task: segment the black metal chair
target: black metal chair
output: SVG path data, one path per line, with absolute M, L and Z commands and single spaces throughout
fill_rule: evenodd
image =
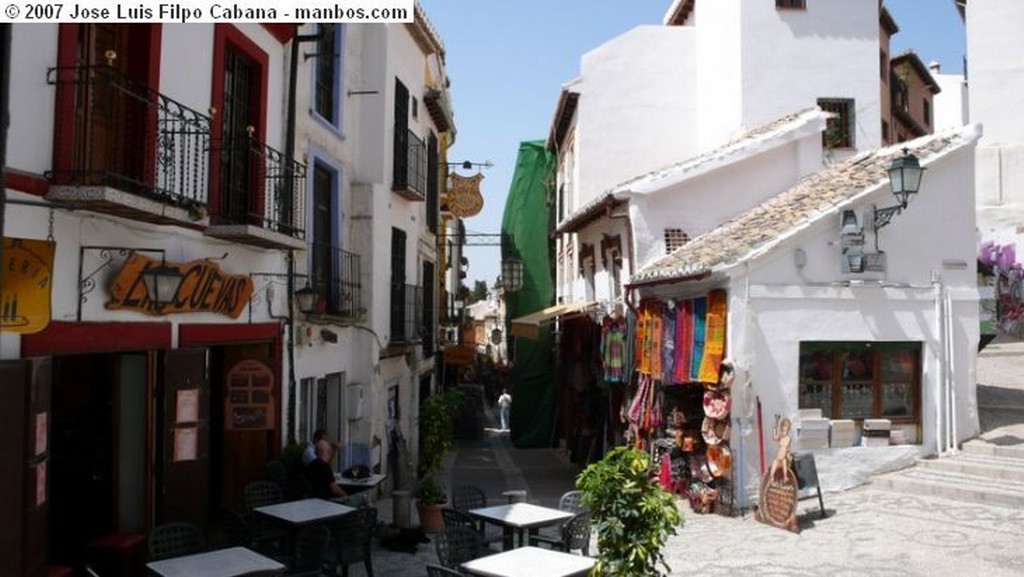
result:
M 442 566 L 431 564 L 427 564 L 426 567 L 427 573 L 427 577 L 463 577 L 463 573 Z
M 172 522 L 163 524 L 153 528 L 148 537 L 148 546 L 149 560 L 154 561 L 197 553 L 205 550 L 205 538 L 200 527 L 192 523 L 178 522 Z
M 348 577 L 348 565 L 362 561 L 369 577 L 373 577 L 371 545 L 372 537 L 377 521 L 378 509 L 371 507 L 364 507 L 356 510 L 343 516 L 331 525 L 331 531 L 334 547 L 328 549 L 323 565 L 330 570 L 332 574 L 336 574 L 340 566 L 342 577 Z
M 331 534 L 330 530 L 324 525 L 312 525 L 301 528 L 295 539 L 295 547 L 294 556 L 287 563 L 291 569 L 285 574 L 291 577 L 320 577 L 330 542 Z
M 481 538 L 481 542 L 487 547 L 494 542 L 500 542 L 504 539 L 502 534 L 496 534 L 489 537 L 486 533 L 486 526 L 481 527 L 482 522 L 461 511 L 449 508 L 445 508 L 441 511 L 444 527 L 466 527 L 478 532 Z
M 445 526 L 435 537 L 435 545 L 437 557 L 442 566 L 458 571 L 461 564 L 480 557 L 488 553 L 487 549 L 483 543 L 478 532 L 470 527 L 458 526 L 449 527 Z
M 558 508 L 564 511 L 569 511 L 575 513 L 580 513 L 587 510 L 585 506 L 582 502 L 582 491 L 578 490 L 572 490 L 564 493 L 560 498 Z
M 530 536 L 529 541 L 531 545 L 547 544 L 555 549 L 567 552 L 579 549 L 585 557 L 589 554 L 589 548 L 591 533 L 590 513 L 586 512 L 577 514 L 561 525 L 559 537 L 554 538 L 539 534 Z
M 487 498 L 485 493 L 481 488 L 471 485 L 459 485 L 454 487 L 451 493 L 451 507 L 458 511 L 465 512 L 471 509 L 487 507 Z
M 280 487 L 283 493 L 288 493 L 290 486 L 290 478 L 287 468 L 284 463 L 278 460 L 270 460 L 265 465 L 265 470 L 266 478 Z
M 244 500 L 246 512 L 244 518 L 250 540 L 253 548 L 262 553 L 274 556 L 286 554 L 284 545 L 290 535 L 287 529 L 278 525 L 272 520 L 252 512 L 255 508 L 284 502 L 284 492 L 276 483 L 269 481 L 255 481 L 247 484 L 244 489 Z
M 239 546 L 248 547 L 252 547 L 253 543 L 249 533 L 249 528 L 244 516 L 233 509 L 225 508 L 221 510 L 221 536 L 220 543 L 226 547 Z

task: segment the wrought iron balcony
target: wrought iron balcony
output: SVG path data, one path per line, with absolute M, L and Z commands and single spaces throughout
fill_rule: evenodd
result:
M 209 117 L 156 91 L 111 66 L 96 65 L 50 68 L 47 75 L 47 83 L 57 86 L 57 110 L 55 128 L 56 151 L 53 169 L 47 173 L 54 185 L 49 200 L 73 202 L 95 210 L 153 222 L 195 221 L 202 218 L 207 199 L 211 121 Z
M 313 243 L 310 250 L 313 265 L 311 271 L 311 286 L 316 289 L 319 296 L 315 309 L 317 314 L 339 317 L 345 320 L 360 320 L 365 314 L 362 304 L 361 269 L 360 256 L 329 244 L 321 243 Z
M 398 155 L 394 160 L 395 164 L 394 178 L 392 190 L 407 199 L 417 201 L 424 201 L 427 188 L 427 148 L 423 139 L 419 138 L 412 130 L 408 130 L 405 139 L 405 156 Z
M 420 331 L 423 324 L 423 287 L 392 282 L 391 287 L 390 330 L 390 342 L 411 344 L 420 340 L 421 336 Z
M 205 231 L 205 235 L 271 248 L 305 248 L 305 209 L 304 196 L 306 172 L 305 165 L 288 159 L 285 155 L 253 137 L 250 133 L 228 135 L 215 143 L 215 171 L 219 195 L 210 208 L 211 226 Z

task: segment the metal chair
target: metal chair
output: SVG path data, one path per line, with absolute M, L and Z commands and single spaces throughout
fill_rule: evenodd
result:
M 426 567 L 427 573 L 427 577 L 463 577 L 463 573 L 439 565 L 427 564 Z
M 232 509 L 224 508 L 221 512 L 222 545 L 230 547 L 235 546 L 252 547 L 253 543 L 250 535 L 248 525 L 244 516 Z
M 323 565 L 331 538 L 330 530 L 325 525 L 314 525 L 303 527 L 296 536 L 294 557 L 289 561 L 290 570 L 285 574 L 291 577 L 320 577 Z
M 483 543 L 478 532 L 471 528 L 462 526 L 456 526 L 450 527 L 446 526 L 435 537 L 435 545 L 437 557 L 442 566 L 452 569 L 459 570 L 461 564 L 480 557 L 486 553 L 486 548 Z
M 192 523 L 172 522 L 154 527 L 148 537 L 148 544 L 149 560 L 154 561 L 201 552 L 205 547 L 205 538 L 200 527 Z
M 284 495 L 283 490 L 277 483 L 269 481 L 255 481 L 247 484 L 244 489 L 244 498 L 245 506 L 248 512 L 257 507 L 279 503 L 284 501 Z
M 278 460 L 269 460 L 265 466 L 265 473 L 268 480 L 278 485 L 284 493 L 288 493 L 290 486 L 290 480 L 287 468 L 284 463 Z
M 331 525 L 331 530 L 334 548 L 328 550 L 323 563 L 333 574 L 337 574 L 337 568 L 341 568 L 342 577 L 348 577 L 348 566 L 359 561 L 363 562 L 368 577 L 373 577 L 371 546 L 371 541 L 376 524 L 378 511 L 372 507 L 364 507 L 356 510 L 343 516 Z
M 564 493 L 560 498 L 558 508 L 564 511 L 569 511 L 574 513 L 578 513 L 586 511 L 586 507 L 582 504 L 582 491 L 578 490 L 572 490 Z
M 481 488 L 471 485 L 459 485 L 454 487 L 451 493 L 451 504 L 454 509 L 460 511 L 465 512 L 471 509 L 487 507 L 487 498 L 485 493 Z
M 482 522 L 461 511 L 449 508 L 445 508 L 441 511 L 444 527 L 466 527 L 478 532 L 481 538 L 482 543 L 486 546 L 494 542 L 500 542 L 504 539 L 502 534 L 486 536 L 486 526 L 481 528 Z
M 575 515 L 562 525 L 558 539 L 539 534 L 530 536 L 529 540 L 531 545 L 547 544 L 553 548 L 568 552 L 579 549 L 584 556 L 588 556 L 591 533 L 590 513 L 584 512 Z
M 284 502 L 284 492 L 276 483 L 269 481 L 255 481 L 247 484 L 244 489 L 244 500 L 246 512 L 244 518 L 253 548 L 262 553 L 273 555 L 280 555 L 284 553 L 284 544 L 289 536 L 287 529 L 279 526 L 270 519 L 265 518 L 253 512 L 255 508 Z

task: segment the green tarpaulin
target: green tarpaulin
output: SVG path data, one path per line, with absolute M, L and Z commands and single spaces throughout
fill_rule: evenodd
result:
M 507 294 L 507 320 L 535 312 L 552 305 L 555 298 L 548 203 L 554 181 L 554 156 L 547 150 L 545 141 L 527 141 L 520 144 L 516 166 L 505 206 L 502 225 L 502 258 L 518 257 L 523 263 L 523 285 L 520 290 Z M 518 338 L 514 339 L 511 422 L 512 440 L 516 447 L 549 446 L 552 442 L 556 401 L 555 380 L 552 373 L 552 339 L 549 327 L 542 326 L 537 340 Z

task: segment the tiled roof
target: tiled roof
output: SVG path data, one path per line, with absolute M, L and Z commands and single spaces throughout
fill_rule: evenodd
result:
M 613 208 L 623 201 L 614 197 L 611 193 L 606 193 L 593 199 L 558 224 L 555 233 L 560 234 L 576 232 L 600 216 L 607 210 L 609 206 Z
M 969 126 L 935 135 L 930 135 L 894 146 L 860 154 L 801 181 L 802 182 L 697 238 L 639 270 L 630 280 L 631 285 L 657 284 L 705 277 L 718 269 L 737 264 L 766 251 L 785 239 L 821 219 L 836 213 L 840 207 L 887 184 L 887 170 L 894 158 L 901 156 L 903 147 L 916 155 L 924 166 L 977 139 L 981 133 L 977 127 Z

